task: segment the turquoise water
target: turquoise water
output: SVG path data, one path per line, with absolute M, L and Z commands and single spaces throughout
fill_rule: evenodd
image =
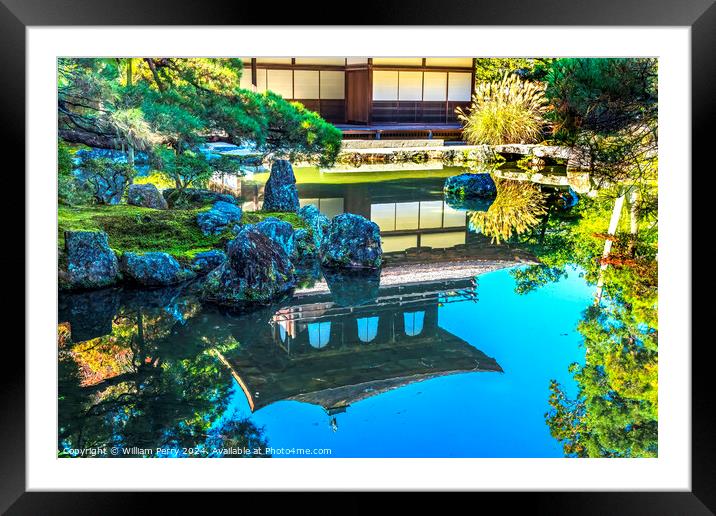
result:
M 550 435 L 543 415 L 548 409 L 549 381 L 554 378 L 565 386 L 573 387 L 573 381 L 567 370 L 569 363 L 583 361 L 584 349 L 579 346 L 580 337 L 575 328 L 583 310 L 590 303 L 593 291 L 575 270 L 567 278 L 525 295 L 514 294 L 514 282 L 508 270 L 500 270 L 479 276 L 479 302 L 465 301 L 439 307 L 439 326 L 497 360 L 505 373 L 463 373 L 427 380 L 360 401 L 336 416 L 337 429 L 332 428 L 329 417 L 322 407 L 294 401 L 279 401 L 251 415 L 245 395 L 238 387 L 232 392 L 230 412 L 237 411 L 265 429 L 271 447 L 277 450 L 276 456 L 294 456 L 293 448 L 309 448 L 312 455 L 327 456 L 326 447 L 332 457 L 562 457 L 562 447 Z
M 551 436 L 543 415 L 549 410 L 550 380 L 555 379 L 573 396 L 576 388 L 567 366 L 585 359 L 576 327 L 594 294 L 578 270 L 570 269 L 566 277 L 522 295 L 515 292 L 514 268 L 498 268 L 535 258 L 517 244 L 496 244 L 470 227 L 469 215 L 442 198 L 442 178 L 425 173 L 420 177 L 388 177 L 385 181 L 351 183 L 349 175 L 323 183 L 319 175 L 306 177 L 298 186 L 301 204 L 314 204 L 329 216 L 348 211 L 373 219 L 380 227 L 386 253 L 386 270 L 403 273 L 396 277 L 323 278 L 320 269 L 304 271 L 301 286 L 292 296 L 250 313 L 230 313 L 199 302 L 194 284 L 151 290 L 110 289 L 59 296 L 59 455 L 81 456 L 84 450 L 122 449 L 119 456 L 142 457 L 270 456 L 285 457 L 562 457 L 562 446 Z M 243 202 L 260 204 L 262 190 L 247 182 Z M 475 263 L 493 271 L 476 275 Z

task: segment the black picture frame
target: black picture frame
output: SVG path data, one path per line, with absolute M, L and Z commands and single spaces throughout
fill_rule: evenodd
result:
M 470 2 L 451 0 L 425 0 L 408 6 L 395 0 L 358 4 L 350 13 L 319 21 L 329 25 L 421 25 L 686 26 L 691 28 L 692 110 L 692 169 L 708 172 L 710 126 L 716 114 L 712 85 L 716 85 L 716 0 L 543 0 L 536 2 L 513 0 L 486 0 Z M 12 170 L 24 170 L 25 116 L 26 97 L 25 92 L 25 31 L 28 26 L 97 25 L 175 25 L 318 24 L 317 13 L 346 13 L 337 3 L 312 2 L 299 9 L 288 9 L 277 4 L 271 9 L 263 2 L 220 5 L 190 0 L 0 0 L 0 49 L 2 68 L 0 75 L 0 127 L 5 149 L 14 149 L 13 156 L 21 161 Z M 714 399 L 706 383 L 711 368 L 709 339 L 692 339 L 692 488 L 687 492 L 480 493 L 480 505 L 497 502 L 503 511 L 527 504 L 532 511 L 554 514 L 713 514 L 716 510 Z M 25 482 L 25 353 L 18 339 L 6 339 L 3 356 L 6 366 L 1 376 L 2 394 L 0 437 L 0 509 L 8 514 L 118 514 L 143 508 L 150 499 L 161 504 L 164 512 L 189 507 L 186 494 L 116 493 L 26 493 Z M 14 250 L 3 258 L 6 271 L 26 270 L 23 242 L 25 226 L 16 220 L 11 225 Z M 355 495 L 348 495 L 340 504 L 360 513 L 374 505 L 369 496 L 351 501 Z M 706 321 L 707 304 L 699 304 L 693 299 L 692 322 Z M 692 206 L 704 206 L 706 189 L 692 189 Z M 23 310 L 24 285 L 14 290 L 17 301 L 12 303 L 17 311 Z M 242 509 L 267 503 L 265 496 L 242 500 Z M 13 198 L 21 202 L 20 181 L 13 183 Z M 222 495 L 211 505 L 217 507 L 230 495 Z M 690 171 L 677 171 L 688 177 Z M 411 498 L 422 504 L 422 497 Z M 687 350 L 691 342 L 682 343 Z

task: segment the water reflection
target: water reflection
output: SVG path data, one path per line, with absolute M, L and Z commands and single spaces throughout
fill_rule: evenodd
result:
M 556 194 L 569 191 L 564 170 L 551 172 L 542 186 L 521 177 L 517 180 L 499 178 L 510 173 L 504 169 L 495 178 L 504 186 L 493 207 L 493 199 L 467 200 L 443 196 L 444 177 L 464 172 L 464 169 L 454 167 L 437 170 L 413 178 L 384 178 L 380 172 L 365 173 L 360 176 L 373 179 L 353 182 L 347 178 L 357 175 L 340 172 L 324 172 L 318 175 L 297 168 L 299 198 L 301 205 L 312 204 L 329 217 L 348 212 L 361 215 L 375 222 L 380 227 L 383 249 L 388 262 L 411 260 L 465 258 L 493 260 L 512 260 L 516 254 L 524 259 L 531 259 L 519 250 L 504 244 L 505 240 L 532 227 L 534 218 L 543 216 L 545 205 L 561 202 Z M 245 210 L 260 210 L 263 197 L 263 176 L 242 181 L 240 192 Z M 555 180 L 556 176 L 563 177 L 564 181 Z
M 60 415 L 59 451 L 97 446 L 122 446 L 133 450 L 126 456 L 152 456 L 147 450 L 168 446 L 207 449 L 223 439 L 244 443 L 267 444 L 261 430 L 246 420 L 228 413 L 232 381 L 242 390 L 252 412 L 284 399 L 322 406 L 329 415 L 344 411 L 355 402 L 420 381 L 461 372 L 489 372 L 502 371 L 497 361 L 438 325 L 438 308 L 454 302 L 477 302 L 477 286 L 474 278 L 380 285 L 378 276 L 327 276 L 328 289 L 312 288 L 297 291 L 290 302 L 239 315 L 199 304 L 190 286 L 146 291 L 114 289 L 61 296 L 59 313 Z
M 604 235 L 616 207 L 613 196 L 578 197 L 566 186 L 536 185 L 520 178 L 500 179 L 497 199 L 472 201 L 442 196 L 443 177 L 394 178 L 381 182 L 299 183 L 301 202 L 315 204 L 329 216 L 348 210 L 378 221 L 388 253 L 382 275 L 366 273 L 345 274 L 325 272 L 315 263 L 302 265 L 300 286 L 286 302 L 242 315 L 199 305 L 190 286 L 143 291 L 113 289 L 61 296 L 59 337 L 60 449 L 110 444 L 136 447 L 128 456 L 146 456 L 145 447 L 184 445 L 206 449 L 223 444 L 335 445 L 339 456 L 427 456 L 425 444 L 450 439 L 447 448 L 432 452 L 439 456 L 656 456 L 658 451 L 657 253 L 656 194 L 645 191 L 624 210 L 622 229 L 614 236 Z M 480 303 L 475 276 L 485 271 L 486 264 L 515 264 L 523 260 L 532 264 L 480 277 Z M 602 283 L 604 298 L 594 306 L 594 285 Z M 335 431 L 341 418 L 341 432 L 327 434 L 325 415 Z M 605 240 L 613 243 L 610 255 L 604 256 Z M 255 195 L 260 206 L 261 187 L 253 184 Z
M 532 183 L 499 179 L 495 182 L 497 189 L 497 196 L 486 210 L 474 211 L 469 212 L 470 225 L 475 230 L 488 236 L 496 243 L 508 240 L 514 235 L 521 235 L 535 227 L 540 223 L 541 217 L 547 213 L 547 197 L 540 188 Z

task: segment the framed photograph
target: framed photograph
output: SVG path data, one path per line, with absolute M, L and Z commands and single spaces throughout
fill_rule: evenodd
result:
M 0 7 L 4 135 L 25 164 L 25 287 L 25 350 L 15 347 L 6 382 L 2 506 L 9 514 L 125 512 L 127 496 L 145 500 L 149 491 L 495 491 L 502 507 L 525 502 L 542 513 L 711 514 L 715 509 L 712 401 L 704 384 L 709 358 L 703 339 L 693 339 L 692 292 L 692 206 L 698 206 L 691 170 L 706 167 L 708 123 L 712 119 L 716 9 L 711 1 L 574 3 L 481 2 L 480 6 L 430 1 L 416 10 L 387 3 L 359 8 L 350 19 L 317 26 L 307 11 L 271 13 L 261 5 L 222 8 L 186 2 L 3 1 Z

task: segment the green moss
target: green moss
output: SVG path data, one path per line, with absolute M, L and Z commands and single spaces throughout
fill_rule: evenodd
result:
M 287 212 L 269 212 L 258 211 L 254 212 L 244 212 L 241 220 L 242 224 L 255 224 L 268 217 L 274 217 L 280 220 L 288 222 L 296 229 L 303 228 L 310 229 L 309 227 L 303 219 L 299 217 L 297 213 Z
M 64 232 L 68 230 L 103 231 L 107 233 L 110 246 L 117 252 L 128 251 L 142 253 L 153 251 L 165 252 L 184 262 L 191 260 L 195 254 L 215 248 L 223 249 L 232 235 L 230 227 L 220 235 L 204 235 L 196 223 L 196 216 L 200 209 L 180 210 L 157 210 L 126 205 L 107 206 L 75 207 L 60 206 L 58 210 L 58 246 L 61 256 L 64 249 Z M 254 223 L 271 216 L 287 221 L 295 227 L 305 227 L 305 223 L 294 213 L 281 213 L 247 212 L 242 218 L 242 223 Z

